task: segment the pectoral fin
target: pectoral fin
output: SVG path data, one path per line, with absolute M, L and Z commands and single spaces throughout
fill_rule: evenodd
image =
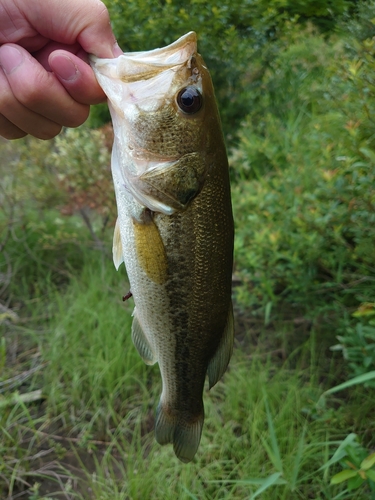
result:
M 132 326 L 132 332 L 131 334 L 133 342 L 138 352 L 145 363 L 149 365 L 153 365 L 157 361 L 155 356 L 149 343 L 144 333 L 142 328 L 134 311 L 134 316 Z
M 119 267 L 123 261 L 123 251 L 120 231 L 118 218 L 117 218 L 114 232 L 113 241 L 113 246 L 112 248 L 114 265 L 118 271 Z
M 189 202 L 199 193 L 202 188 L 206 169 L 206 165 L 200 155 L 196 153 L 188 153 L 178 160 L 169 164 L 162 164 L 156 168 L 147 171 L 134 181 L 137 191 L 141 193 L 143 198 L 148 200 L 147 206 L 153 203 L 157 206 L 171 207 L 171 210 L 180 210 L 186 207 Z M 165 208 L 162 213 L 167 213 Z
M 231 302 L 226 324 L 220 343 L 214 355 L 210 360 L 207 371 L 209 379 L 209 388 L 211 389 L 220 379 L 224 373 L 227 367 L 233 351 L 234 333 L 233 307 Z
M 148 212 L 145 212 L 144 220 L 141 222 L 133 220 L 134 233 L 135 237 L 136 251 L 138 261 L 141 267 L 150 279 L 157 284 L 163 284 L 167 278 L 167 258 L 163 242 L 158 229 L 151 215 L 147 215 Z

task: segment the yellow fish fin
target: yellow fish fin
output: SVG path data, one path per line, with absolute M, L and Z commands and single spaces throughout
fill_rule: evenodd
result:
M 133 219 L 136 249 L 136 254 L 140 265 L 150 279 L 154 282 L 161 285 L 167 280 L 167 257 L 163 242 L 157 227 L 151 216 L 141 222 L 139 222 Z
M 204 420 L 204 416 L 203 403 L 201 412 L 197 415 L 186 415 L 186 412 L 182 413 L 177 410 L 173 410 L 168 411 L 167 406 L 160 402 L 157 410 L 155 428 L 155 437 L 157 442 L 162 445 L 172 443 L 176 455 L 182 462 L 187 463 L 193 460 L 199 446 Z
M 149 365 L 153 365 L 157 360 L 149 343 L 144 333 L 142 328 L 136 315 L 136 308 L 134 311 L 134 316 L 132 326 L 132 333 L 131 331 L 132 340 L 138 352 L 145 363 Z
M 211 389 L 220 379 L 224 373 L 227 367 L 233 351 L 234 335 L 234 329 L 233 308 L 231 302 L 225 328 L 218 347 L 214 355 L 210 360 L 207 371 L 209 379 L 209 388 Z
M 114 232 L 113 241 L 113 245 L 112 249 L 114 265 L 118 271 L 119 267 L 123 261 L 123 251 L 120 231 L 118 218 L 117 218 Z

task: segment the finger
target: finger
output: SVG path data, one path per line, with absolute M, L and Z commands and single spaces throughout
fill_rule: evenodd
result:
M 87 54 L 82 50 L 81 46 L 77 43 L 71 45 L 60 43 L 54 41 L 50 41 L 40 50 L 33 52 L 29 50 L 27 51 L 31 52 L 33 57 L 48 71 L 52 71 L 48 61 L 50 55 L 55 51 L 60 50 L 71 53 L 76 55 L 82 59 L 89 64 L 89 59 Z
M 20 129 L 12 123 L 6 118 L 4 116 L 0 115 L 0 136 L 4 137 L 4 138 L 9 140 L 18 139 L 23 137 L 27 135 L 27 133 Z
M 15 98 L 4 73 L 0 69 L 0 135 L 8 139 L 14 139 L 22 137 L 29 134 L 40 139 L 49 139 L 57 135 L 61 129 L 61 125 L 49 120 L 26 108 Z
M 101 58 L 108 58 L 117 57 L 123 53 L 121 49 L 118 45 L 115 37 L 112 31 L 109 14 L 105 5 L 101 1 L 97 1 L 97 7 L 91 13 L 91 19 L 87 15 L 85 26 L 80 32 L 77 38 L 77 40 L 86 52 Z M 83 3 L 83 7 L 86 11 L 87 6 Z
M 18 101 L 22 105 L 27 109 L 36 113 L 58 124 L 70 127 L 75 127 L 80 125 L 87 119 L 89 111 L 89 106 L 78 103 L 69 95 L 53 73 L 48 72 L 26 51 L 17 45 L 11 44 L 4 44 L 0 49 L 0 62 L 14 96 Z M 6 117 L 15 124 L 16 113 L 14 111 L 13 118 L 8 116 Z
M 25 17 L 37 32 L 48 39 L 67 44 L 79 43 L 87 53 L 94 53 L 97 57 L 108 58 L 115 57 L 122 53 L 117 44 L 111 28 L 108 10 L 102 1 L 98 0 L 58 0 L 34 0 L 32 9 L 30 6 L 30 0 L 16 0 L 17 5 Z
M 73 54 L 62 50 L 56 50 L 49 56 L 48 61 L 50 67 L 69 94 L 74 100 L 80 103 L 88 105 L 95 104 L 106 101 L 106 97 L 98 83 L 91 67 L 80 58 Z

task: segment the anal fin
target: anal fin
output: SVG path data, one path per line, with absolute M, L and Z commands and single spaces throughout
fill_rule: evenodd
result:
M 214 355 L 210 360 L 207 371 L 209 380 L 209 388 L 211 389 L 220 379 L 223 375 L 229 363 L 233 351 L 234 335 L 234 330 L 233 307 L 231 302 L 230 305 L 226 323 L 219 345 Z
M 153 365 L 157 360 L 149 343 L 138 320 L 136 315 L 134 315 L 133 319 L 131 337 L 132 335 L 132 340 L 138 352 L 145 363 L 149 365 Z

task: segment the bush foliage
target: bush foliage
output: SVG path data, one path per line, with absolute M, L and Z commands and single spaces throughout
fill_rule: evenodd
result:
M 374 91 L 374 39 L 360 40 L 334 37 L 328 40 L 313 29 L 296 32 L 293 26 L 293 42 L 281 52 L 264 74 L 262 91 L 258 96 L 254 111 L 249 114 L 239 133 L 239 144 L 232 154 L 237 232 L 236 255 L 245 283 L 243 300 L 264 303 L 284 300 L 306 306 L 311 310 L 311 304 L 323 305 L 334 298 L 352 305 L 351 295 L 359 301 L 373 293 L 374 271 L 375 212 Z

